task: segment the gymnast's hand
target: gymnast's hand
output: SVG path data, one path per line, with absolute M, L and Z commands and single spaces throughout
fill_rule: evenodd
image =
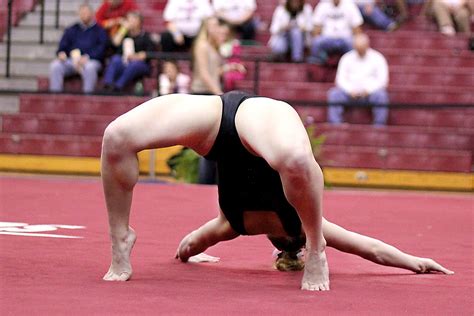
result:
M 447 269 L 433 260 L 428 258 L 417 258 L 418 260 L 417 267 L 414 271 L 417 273 L 421 274 L 428 273 L 437 273 L 437 272 L 450 275 L 450 274 L 454 274 L 454 272 L 450 270 Z
M 220 261 L 220 258 L 218 257 L 211 256 L 205 253 L 200 253 L 200 254 L 189 257 L 186 261 L 188 262 L 197 263 L 202 263 L 207 262 L 212 263 L 216 263 Z M 179 255 L 179 249 L 176 254 L 175 259 L 181 259 Z

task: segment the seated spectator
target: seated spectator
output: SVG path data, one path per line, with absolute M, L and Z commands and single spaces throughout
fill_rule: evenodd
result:
M 359 10 L 352 0 L 329 0 L 319 2 L 315 9 L 313 17 L 313 22 L 314 28 L 313 33 L 314 37 L 312 42 L 311 51 L 311 56 L 308 61 L 313 63 L 322 64 L 326 63 L 329 54 L 344 54 L 352 49 L 352 38 L 353 34 L 360 32 L 360 26 L 364 23 Z
M 150 73 L 150 67 L 148 58 L 149 54 L 155 50 L 154 42 L 151 39 L 149 33 L 142 30 L 142 25 L 143 19 L 139 12 L 129 12 L 125 21 L 117 32 L 112 41 L 114 45 L 118 47 L 117 54 L 112 57 L 105 71 L 104 78 L 105 89 L 108 90 L 122 91 L 126 85 L 133 81 Z
M 241 57 L 242 49 L 240 41 L 236 38 L 232 27 L 224 22 L 222 26 L 224 29 L 226 41 L 220 46 L 219 50 L 222 57 L 224 57 L 227 67 L 231 67 L 231 65 L 235 65 L 234 70 L 230 70 L 223 73 L 223 79 L 224 91 L 230 91 L 235 89 L 237 82 L 244 79 L 246 71 L 244 67 L 239 65 L 241 65 Z
M 471 17 L 472 13 L 470 10 L 469 5 L 467 0 L 430 0 L 427 5 L 430 6 L 439 28 L 440 32 L 445 35 L 452 36 L 456 34 L 456 31 L 469 35 L 471 34 L 470 29 Z
M 162 50 L 166 52 L 188 50 L 191 46 L 194 39 L 198 33 L 202 23 L 205 19 L 213 14 L 213 10 L 208 0 L 168 0 L 164 12 L 163 17 L 166 22 L 166 26 L 167 30 L 161 34 L 161 42 Z
M 137 6 L 133 0 L 104 0 L 102 4 L 99 8 L 96 13 L 96 19 L 99 24 L 108 31 L 110 38 L 112 38 L 118 30 L 123 22 L 125 21 L 127 13 L 138 10 Z
M 304 0 L 286 0 L 284 3 L 277 6 L 273 14 L 270 30 L 272 35 L 269 41 L 269 45 L 273 53 L 280 56 L 285 55 L 290 51 L 291 53 L 291 60 L 294 62 L 302 62 L 304 58 L 304 49 L 307 35 L 309 36 L 312 29 L 312 9 L 310 4 L 306 4 Z
M 80 74 L 83 81 L 83 93 L 93 93 L 98 77 L 98 73 L 101 69 L 105 51 L 108 41 L 107 32 L 94 21 L 92 8 L 87 3 L 80 6 L 78 13 L 80 21 L 66 29 L 60 41 L 57 53 L 57 59 L 52 62 L 50 66 L 49 85 L 50 92 L 63 92 L 64 78 L 70 76 Z
M 376 0 L 354 0 L 355 3 L 359 8 L 364 20 L 379 29 L 387 31 L 393 31 L 398 27 L 398 23 L 386 15 L 376 4 Z
M 381 126 L 386 124 L 388 116 L 388 110 L 387 106 L 389 101 L 386 89 L 388 84 L 389 77 L 388 72 L 388 66 L 386 60 L 382 54 L 370 48 L 370 44 L 368 36 L 364 34 L 357 34 L 354 39 L 354 49 L 342 56 L 337 70 L 336 81 L 336 86 L 328 91 L 328 122 L 335 124 L 342 123 L 343 107 L 342 103 L 353 102 L 369 103 L 373 105 L 372 110 L 374 118 L 373 120 L 375 125 Z
M 241 38 L 245 40 L 252 40 L 255 38 L 256 30 L 256 24 L 254 19 L 254 15 L 256 10 L 256 0 L 213 0 L 213 7 L 217 17 L 231 26 L 237 33 L 241 34 Z
M 177 62 L 173 60 L 174 61 L 165 61 L 163 64 L 163 71 L 159 77 L 159 94 L 163 95 L 175 93 L 181 93 L 185 94 L 189 93 L 190 77 L 187 75 L 180 72 Z

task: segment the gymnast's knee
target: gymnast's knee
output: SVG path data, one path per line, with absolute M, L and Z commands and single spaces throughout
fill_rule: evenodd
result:
M 102 144 L 102 158 L 104 158 L 110 163 L 120 160 L 120 158 L 129 153 L 135 153 L 133 149 L 133 144 L 131 140 L 130 134 L 125 124 L 121 123 L 119 120 L 115 120 L 108 125 L 104 132 Z
M 306 146 L 300 145 L 295 145 L 290 148 L 286 149 L 284 154 L 282 154 L 277 163 L 277 169 L 280 174 L 284 174 L 288 175 L 292 177 L 299 177 L 304 176 L 310 173 L 310 172 L 317 164 L 312 153 L 311 149 Z

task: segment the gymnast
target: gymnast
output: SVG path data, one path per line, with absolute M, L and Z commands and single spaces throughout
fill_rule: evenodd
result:
M 322 213 L 323 174 L 314 157 L 306 131 L 296 111 L 286 103 L 268 98 L 251 96 L 243 92 L 233 91 L 220 96 L 208 96 L 175 94 L 159 97 L 146 102 L 117 118 L 105 129 L 102 147 L 101 172 L 108 214 L 112 251 L 112 263 L 103 280 L 116 281 L 126 281 L 133 275 L 129 257 L 137 236 L 129 224 L 129 219 L 133 189 L 139 175 L 137 152 L 147 149 L 180 145 L 190 148 L 209 159 L 217 161 L 220 215 L 184 237 L 179 246 L 175 256 L 184 262 L 203 253 L 207 248 L 220 242 L 233 239 L 241 235 L 266 234 L 275 247 L 280 250 L 275 266 L 281 270 L 304 270 L 301 286 L 303 290 L 329 290 L 329 271 L 325 251 L 326 245 L 342 251 L 355 254 L 379 264 L 407 269 L 418 273 L 439 272 L 450 274 L 454 273 L 430 259 L 412 256 L 378 240 L 348 231 L 324 219 Z M 304 247 L 304 264 L 299 253 Z

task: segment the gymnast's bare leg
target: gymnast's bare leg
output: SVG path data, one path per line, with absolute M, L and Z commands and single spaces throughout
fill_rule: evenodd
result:
M 321 170 L 314 158 L 307 133 L 296 111 L 286 103 L 266 98 L 253 98 L 243 102 L 240 106 L 235 119 L 237 131 L 244 145 L 252 152 L 265 159 L 269 165 L 279 173 L 285 195 L 290 204 L 295 208 L 301 220 L 306 237 L 305 267 L 301 287 L 305 290 L 329 290 L 329 273 L 325 250 L 326 243 L 322 231 L 322 205 L 323 175 Z
M 136 238 L 135 232 L 129 227 L 129 219 L 133 189 L 138 179 L 139 171 L 138 166 L 137 153 L 145 149 L 165 147 L 179 144 L 189 147 L 201 154 L 205 154 L 211 149 L 218 132 L 222 110 L 220 97 L 200 96 L 170 95 L 148 101 L 116 119 L 105 130 L 102 148 L 101 163 L 101 173 L 109 221 L 109 230 L 112 246 L 112 261 L 109 269 L 103 280 L 118 281 L 126 281 L 132 276 L 132 268 L 130 262 L 130 254 Z

